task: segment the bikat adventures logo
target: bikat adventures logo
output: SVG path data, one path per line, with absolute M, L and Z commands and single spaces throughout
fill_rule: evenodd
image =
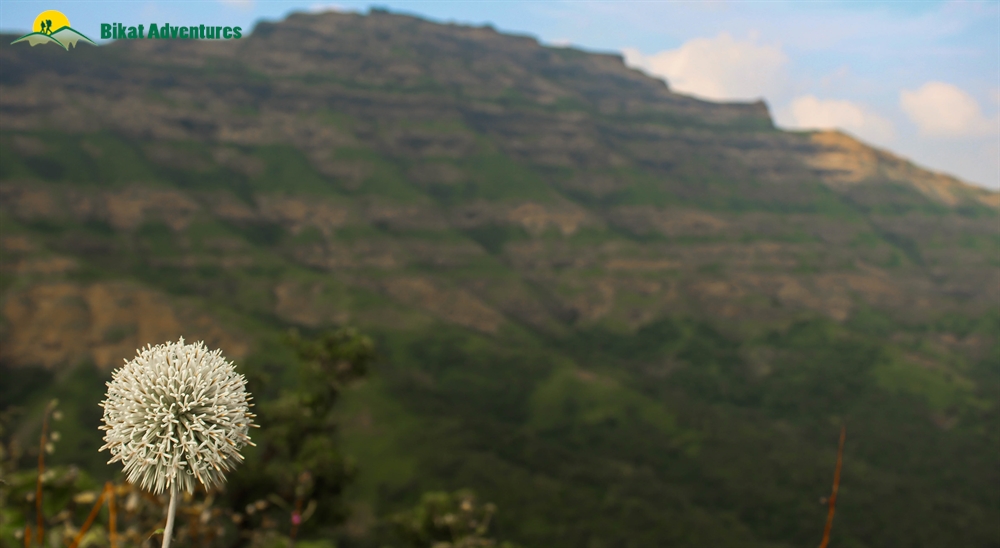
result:
M 166 39 L 188 39 L 217 40 L 239 39 L 243 37 L 243 29 L 238 26 L 216 26 L 200 24 L 187 26 L 173 25 L 169 23 L 127 26 L 119 22 L 100 24 L 100 36 L 101 40 Z M 69 19 L 61 12 L 54 10 L 47 10 L 37 15 L 32 28 L 32 32 L 17 39 L 11 43 L 28 42 L 32 47 L 41 44 L 53 43 L 67 50 L 81 41 L 94 45 L 98 45 L 82 33 L 72 28 Z
M 92 40 L 80 32 L 72 28 L 69 19 L 61 12 L 54 10 L 46 10 L 37 16 L 32 27 L 32 32 L 21 37 L 11 43 L 15 44 L 21 42 L 27 42 L 32 46 L 43 44 L 53 43 L 68 50 L 71 46 L 75 47 L 79 41 L 83 41 L 92 45 L 96 45 Z

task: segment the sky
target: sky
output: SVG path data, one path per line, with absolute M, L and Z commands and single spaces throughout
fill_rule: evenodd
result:
M 790 129 L 836 128 L 934 170 L 954 175 L 972 184 L 1000 190 L 1000 0 L 898 1 L 811 1 L 606 0 L 574 1 L 461 0 L 360 2 L 340 0 L 335 2 L 247 0 L 75 0 L 49 1 L 3 0 L 0 4 L 0 32 L 27 33 L 37 13 L 51 8 L 65 13 L 74 28 L 96 40 L 101 22 L 119 22 L 128 25 L 156 23 L 239 25 L 251 29 L 257 20 L 280 20 L 290 12 L 327 10 L 367 12 L 372 6 L 440 21 L 493 26 L 502 32 L 534 36 L 543 44 L 574 47 L 590 51 L 621 53 L 629 65 L 668 82 L 674 91 L 713 101 L 766 100 L 778 127 Z

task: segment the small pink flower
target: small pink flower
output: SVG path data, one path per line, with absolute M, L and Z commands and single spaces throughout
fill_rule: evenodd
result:
M 291 519 L 291 520 L 294 525 L 298 525 L 302 522 L 300 514 L 297 512 L 293 512 Z

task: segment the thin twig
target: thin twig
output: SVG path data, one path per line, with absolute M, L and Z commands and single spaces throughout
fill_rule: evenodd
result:
M 823 537 L 820 548 L 827 548 L 829 543 L 836 502 L 839 486 L 842 463 L 843 452 L 846 434 L 846 425 L 842 425 L 840 436 L 832 493 L 829 499 L 829 510 Z
M 104 489 L 98 497 L 88 517 L 74 539 L 69 548 L 77 548 L 83 537 L 93 523 L 97 516 L 103 503 L 107 489 Z
M 42 504 L 42 477 L 45 471 L 44 458 L 46 441 L 48 434 L 48 422 L 49 414 L 54 406 L 51 402 L 46 406 L 43 416 L 43 422 L 40 440 L 38 463 L 38 477 L 36 487 L 36 536 L 39 545 L 44 545 L 44 534 Z
M 302 497 L 297 497 L 294 509 L 292 515 L 292 525 L 290 535 L 290 543 L 292 548 L 294 548 L 298 529 L 301 522 Z
M 109 480 L 105 485 L 105 489 L 108 498 L 109 512 L 109 538 L 110 548 L 116 548 L 117 544 L 116 519 L 116 507 L 114 485 Z

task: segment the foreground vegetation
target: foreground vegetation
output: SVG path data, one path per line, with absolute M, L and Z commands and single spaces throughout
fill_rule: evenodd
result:
M 295 336 L 246 362 L 262 425 L 244 468 L 233 474 L 224 493 L 187 500 L 185 514 L 195 528 L 207 518 L 224 524 L 215 539 L 252 538 L 257 544 L 292 537 L 291 515 L 299 514 L 299 538 L 336 539 L 338 546 L 420 546 L 447 539 L 459 522 L 442 526 L 441 515 L 465 516 L 460 529 L 478 539 L 486 523 L 490 534 L 537 546 L 593 545 L 596 538 L 610 546 L 793 546 L 816 542 L 826 511 L 837 433 L 841 422 L 850 425 L 834 538 L 838 546 L 922 545 L 932 542 L 989 545 L 999 501 L 995 492 L 981 487 L 997 480 L 993 449 L 1000 440 L 990 393 L 972 386 L 997 387 L 995 346 L 982 362 L 962 365 L 967 379 L 976 383 L 950 382 L 923 371 L 903 380 L 892 376 L 904 347 L 885 343 L 875 321 L 847 327 L 823 321 L 805 321 L 756 340 L 735 340 L 697 321 L 662 320 L 628 338 L 595 331 L 573 340 L 498 345 L 496 341 L 441 327 L 406 337 L 382 333 L 376 361 L 372 341 L 348 330 L 307 343 Z M 86 462 L 98 446 L 96 426 L 75 411 L 99 402 L 100 382 L 81 390 L 81 376 L 56 383 L 64 410 L 61 432 L 93 429 L 91 440 L 75 445 L 68 435 L 55 444 L 60 448 L 49 458 L 57 467 L 46 473 L 46 518 L 79 526 L 103 480 L 113 478 L 113 469 L 91 465 L 88 470 L 68 464 Z M 5 535 L 13 535 L 34 515 L 28 506 L 36 475 L 30 450 L 8 460 L 22 469 L 9 475 Z M 123 531 L 153 531 L 163 501 L 151 500 L 143 508 L 128 502 L 130 488 L 116 484 Z M 999 327 L 996 314 L 962 326 L 972 335 Z M 17 401 L 30 409 L 42 394 L 51 394 L 41 382 L 22 393 L 34 395 Z M 503 511 L 482 505 L 470 493 L 420 495 L 469 487 Z M 767 352 L 766 375 L 755 369 L 754 352 Z M 925 338 L 936 326 L 914 329 Z M 357 383 L 370 366 L 375 375 Z
M 242 470 L 223 488 L 184 495 L 179 505 L 174 541 L 186 546 L 333 547 L 345 517 L 342 491 L 354 473 L 353 465 L 340 452 L 333 409 L 342 389 L 364 375 L 374 355 L 372 341 L 351 329 L 327 333 L 317 340 L 304 340 L 292 331 L 287 341 L 298 355 L 300 382 L 294 389 L 268 390 L 266 373 L 257 371 L 252 380 L 263 400 L 259 412 L 262 428 Z M 24 451 L 11 430 L 21 409 L 9 407 L 0 418 L 0 539 L 5 545 L 86 547 L 91 546 L 156 546 L 163 531 L 168 495 L 155 496 L 120 479 L 100 483 L 91 473 L 74 465 L 45 466 L 46 455 L 54 455 L 62 436 L 57 428 L 66 417 L 53 399 L 43 409 L 40 443 L 31 460 L 37 460 L 37 468 L 25 467 L 30 451 Z M 471 491 L 425 493 L 416 507 L 386 517 L 370 535 L 369 541 L 413 548 L 475 548 L 514 547 L 507 543 L 499 544 L 488 536 L 496 505 L 480 503 Z

